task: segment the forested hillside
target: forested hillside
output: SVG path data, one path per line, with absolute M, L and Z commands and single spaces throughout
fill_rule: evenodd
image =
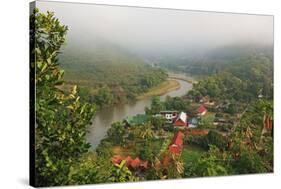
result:
M 60 63 L 62 67 L 66 72 L 65 77 L 66 85 L 71 85 L 78 84 L 81 89 L 81 95 L 88 101 L 97 103 L 98 105 L 102 105 L 116 103 L 129 99 L 133 99 L 140 94 L 147 91 L 148 88 L 158 85 L 166 79 L 167 75 L 162 69 L 154 68 L 147 64 L 140 58 L 133 54 L 115 45 L 104 40 L 94 38 L 90 41 L 85 42 L 81 39 L 77 40 L 73 39 L 69 39 L 70 42 L 68 43 L 60 57 Z
M 185 64 L 184 70 L 189 73 L 193 75 L 200 75 L 200 76 L 213 74 L 218 73 L 222 71 L 231 69 L 233 71 L 244 67 L 246 71 L 244 72 L 246 76 L 248 74 L 245 72 L 251 72 L 251 69 L 249 70 L 254 64 L 258 64 L 262 66 L 267 70 L 272 68 L 273 50 L 271 46 L 257 44 L 245 45 L 242 44 L 238 45 L 230 45 L 212 50 L 205 55 L 190 62 Z M 182 62 L 182 66 L 184 65 Z
M 210 64 L 199 63 L 192 65 L 190 65 L 186 72 L 190 73 L 208 76 L 208 77 L 198 83 L 190 93 L 190 95 L 197 96 L 197 100 L 207 95 L 213 98 L 220 99 L 226 99 L 246 102 L 261 97 L 269 99 L 273 99 L 273 58 L 272 60 L 273 53 L 268 49 L 263 48 L 257 49 L 259 48 L 252 49 L 248 48 L 248 49 L 234 51 L 231 54 L 229 49 L 222 52 L 230 52 L 224 55 L 221 53 L 220 55 L 214 54 L 211 56 L 216 57 L 217 62 L 210 60 Z
M 231 69 L 233 70 L 243 68 L 248 69 L 248 72 L 252 72 L 249 69 L 254 64 L 258 63 L 264 67 L 269 67 L 265 70 L 272 69 L 273 49 L 271 44 L 246 44 L 230 44 L 223 46 L 207 50 L 205 49 L 202 50 L 198 49 L 194 50 L 193 53 L 184 53 L 180 55 L 168 55 L 164 58 L 159 56 L 149 57 L 151 61 L 156 63 L 160 66 L 174 71 L 186 73 L 195 77 L 199 77 L 200 78 L 227 70 Z M 246 76 L 247 75 L 246 71 L 244 72 Z

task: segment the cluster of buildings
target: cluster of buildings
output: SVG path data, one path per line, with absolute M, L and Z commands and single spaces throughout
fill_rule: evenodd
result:
M 176 128 L 192 128 L 197 127 L 198 121 L 199 120 L 195 117 L 191 118 L 189 118 L 185 112 L 171 111 L 161 111 L 160 114 L 161 115 L 165 118 L 167 123 L 172 124 Z M 184 137 L 184 133 L 180 130 L 176 132 L 170 145 L 169 146 L 169 151 L 170 153 L 178 155 L 181 154 L 183 147 Z M 197 109 L 197 117 L 198 117 L 202 116 L 206 114 L 207 110 L 204 105 L 200 105 Z
M 160 116 L 165 119 L 167 124 L 174 126 L 174 128 L 178 128 L 181 130 L 176 131 L 172 140 L 169 146 L 168 145 L 168 150 L 171 154 L 180 155 L 183 149 L 184 139 L 185 136 L 183 131 L 181 129 L 197 127 L 198 123 L 198 118 L 206 114 L 207 110 L 203 103 L 197 108 L 196 115 L 198 116 L 193 117 L 189 117 L 185 112 L 173 111 L 168 110 L 159 112 L 160 113 L 153 116 Z M 142 160 L 137 156 L 134 160 L 131 156 L 123 157 L 119 155 L 114 155 L 111 160 L 115 165 L 119 165 L 124 159 L 126 161 L 126 165 L 129 169 L 134 170 L 145 170 L 148 168 L 149 164 L 147 160 Z M 149 120 L 147 115 L 143 114 L 138 114 L 138 115 L 124 119 L 125 124 L 129 126 L 134 126 L 143 125 Z M 201 129 L 199 134 L 199 131 L 195 130 L 186 130 L 186 134 L 193 132 L 197 135 L 204 135 L 208 133 L 208 131 L 201 131 Z M 163 162 L 168 163 L 170 160 L 170 155 L 165 155 Z
M 155 116 L 162 116 L 166 119 L 166 123 L 173 124 L 174 127 L 179 128 L 184 128 L 188 127 L 192 128 L 197 126 L 198 122 L 198 119 L 195 117 L 189 118 L 185 112 L 171 111 L 161 111 L 160 113 Z M 200 105 L 197 109 L 197 118 L 206 114 L 207 110 L 204 105 Z

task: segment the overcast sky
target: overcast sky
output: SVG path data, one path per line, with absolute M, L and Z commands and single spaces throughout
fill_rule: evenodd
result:
M 97 5 L 72 3 L 66 3 L 37 1 L 37 6 L 39 10 L 44 12 L 48 10 L 55 12 L 55 16 L 64 24 L 69 26 L 68 38 L 74 37 L 97 36 L 104 38 L 117 44 L 128 48 L 145 49 L 177 48 L 199 46 L 218 46 L 232 43 L 243 42 L 250 43 L 254 42 L 271 44 L 273 40 L 273 16 L 238 14 L 195 11 L 173 10 L 166 9 L 144 8 Z

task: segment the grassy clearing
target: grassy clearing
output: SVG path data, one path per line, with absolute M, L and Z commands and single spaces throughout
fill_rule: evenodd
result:
M 197 146 L 193 145 L 189 145 L 191 144 L 187 145 L 184 145 L 184 147 L 182 153 L 182 157 L 185 163 L 189 163 L 196 162 L 201 156 L 205 151 L 205 150 Z
M 204 121 L 212 123 L 214 121 L 215 117 L 215 113 L 211 112 L 207 112 L 203 117 L 202 115 L 202 121 Z
M 215 113 L 211 112 L 207 112 L 204 116 L 202 116 L 201 122 L 202 126 L 199 128 L 214 129 L 217 127 L 214 125 L 213 124 L 215 117 Z

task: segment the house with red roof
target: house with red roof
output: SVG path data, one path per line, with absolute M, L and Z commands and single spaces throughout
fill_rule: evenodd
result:
M 119 155 L 116 155 L 112 157 L 111 160 L 114 165 L 119 165 L 123 159 L 124 160 L 126 161 L 126 166 L 131 169 L 135 169 L 139 168 L 143 169 L 147 169 L 149 165 L 148 166 L 148 161 L 146 160 L 142 160 L 137 157 L 134 160 L 131 156 L 123 157 Z
M 184 128 L 188 126 L 188 119 L 187 119 L 188 117 L 186 113 L 184 112 L 180 112 L 180 114 L 175 118 L 174 123 L 173 122 L 174 127 Z
M 201 104 L 198 108 L 197 110 L 197 114 L 198 116 L 202 116 L 206 114 L 207 110 L 204 106 L 204 105 Z
M 171 153 L 179 155 L 181 153 L 183 145 L 184 133 L 183 133 L 180 131 L 178 131 L 174 136 L 173 140 L 170 146 L 169 145 L 169 150 Z
M 135 169 L 136 168 L 140 166 L 141 162 L 141 161 L 138 157 L 136 158 L 130 162 L 130 166 Z

